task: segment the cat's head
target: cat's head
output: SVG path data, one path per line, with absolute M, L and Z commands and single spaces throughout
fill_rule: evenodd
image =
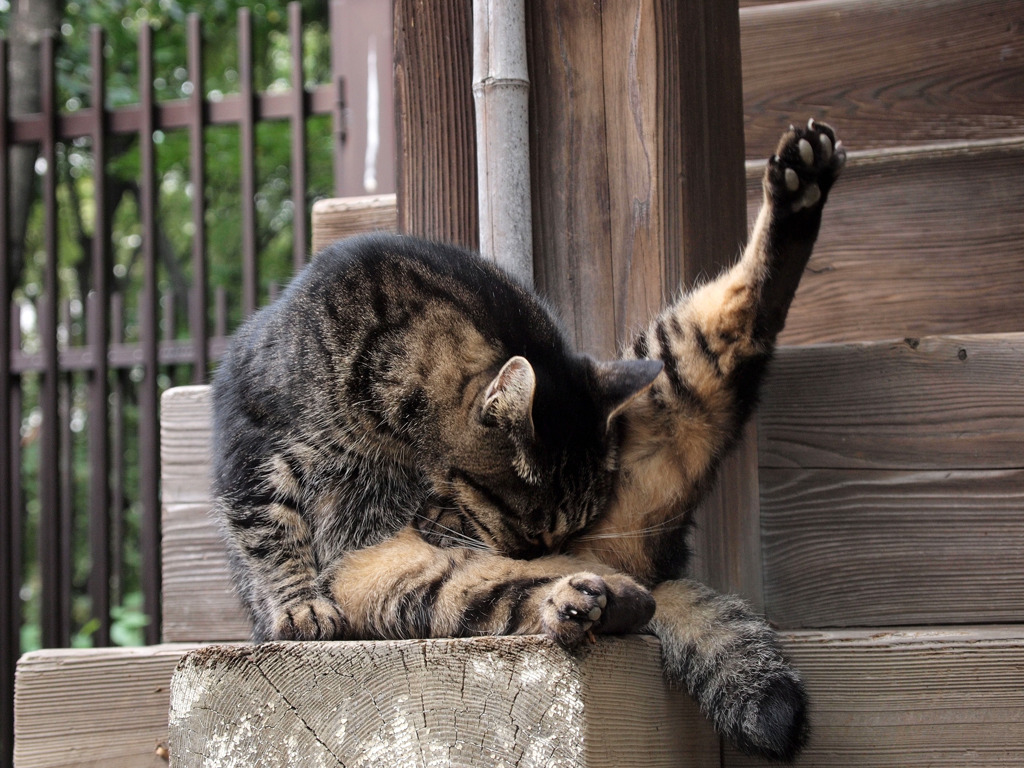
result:
M 463 527 L 495 551 L 512 557 L 527 558 L 558 550 L 563 540 L 589 525 L 603 510 L 610 499 L 617 470 L 620 431 L 617 417 L 633 399 L 648 388 L 662 369 L 661 363 L 652 360 L 599 362 L 577 355 L 554 366 L 536 365 L 520 355 L 509 358 L 473 401 L 461 443 L 452 453 L 452 464 L 447 468 L 445 490 Z

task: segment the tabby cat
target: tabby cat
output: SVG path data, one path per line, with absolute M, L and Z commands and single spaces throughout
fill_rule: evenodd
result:
M 721 276 L 680 298 L 638 334 L 617 362 L 597 362 L 572 350 L 552 315 L 533 294 L 477 256 L 448 245 L 381 233 L 336 243 L 319 254 L 273 305 L 255 314 L 237 333 L 214 379 L 215 491 L 239 593 L 252 616 L 255 640 L 383 639 L 543 632 L 570 648 L 592 633 L 653 632 L 661 639 L 666 675 L 687 688 L 720 731 L 746 752 L 791 759 L 806 740 L 805 697 L 799 677 L 783 658 L 773 631 L 742 602 L 684 578 L 691 513 L 755 404 L 758 387 L 819 229 L 822 207 L 846 157 L 829 126 L 813 122 L 785 133 L 765 172 L 763 206 L 741 260 Z

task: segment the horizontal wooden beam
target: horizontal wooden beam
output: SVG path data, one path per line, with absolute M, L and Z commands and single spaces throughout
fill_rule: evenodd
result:
M 358 234 L 381 230 L 394 232 L 397 228 L 396 194 L 381 195 L 323 199 L 314 203 L 312 210 L 312 249 L 314 254 L 335 241 Z
M 820 0 L 813 2 L 789 2 L 746 8 L 741 11 L 744 104 L 748 157 L 760 157 L 762 147 L 771 147 L 790 122 L 812 115 L 837 125 L 848 147 L 860 149 L 949 141 L 1017 137 L 1024 133 L 1024 59 L 1021 55 L 1020 5 L 1000 0 Z
M 765 602 L 770 620 L 786 628 L 901 626 L 932 624 L 975 624 L 1019 621 L 1024 614 L 1024 469 L 952 471 L 854 470 L 761 468 L 761 511 Z
M 1024 332 L 1024 218 L 1019 210 L 1024 194 L 1024 139 L 1018 139 L 946 144 L 895 150 L 851 151 L 844 174 L 831 195 L 813 258 L 806 269 L 780 341 L 785 344 L 863 340 L 956 333 Z M 747 164 L 748 215 L 752 218 L 761 202 L 762 163 Z M 845 125 L 837 128 L 845 137 Z
M 1024 629 L 1018 626 L 896 631 L 879 630 L 793 633 L 785 638 L 783 645 L 807 683 L 811 707 L 812 726 L 809 745 L 795 766 L 843 766 L 849 768 L 958 768 L 970 765 L 1018 767 L 1024 763 Z M 764 762 L 746 758 L 727 747 L 722 764 L 728 768 L 764 766 Z
M 1007 469 L 1024 468 L 1024 390 L 1019 383 L 1024 364 L 1024 334 L 1014 334 L 935 337 L 889 341 L 781 348 L 767 381 L 758 418 L 761 467 L 906 469 L 910 470 Z
M 160 645 L 139 648 L 57 649 L 36 651 L 23 655 L 17 667 L 15 763 L 20 768 L 57 768 L 74 765 L 83 768 L 167 768 L 167 718 L 172 674 L 181 657 L 196 645 Z

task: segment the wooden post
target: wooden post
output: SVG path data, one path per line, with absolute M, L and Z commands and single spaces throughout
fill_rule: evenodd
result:
M 173 765 L 183 768 L 218 765 L 288 766 L 292 765 L 457 766 L 503 766 L 521 768 L 629 768 L 709 768 L 720 764 L 717 736 L 686 694 L 670 688 L 662 677 L 659 644 L 651 637 L 608 638 L 570 653 L 543 637 L 528 636 L 432 640 L 208 646 L 188 654 L 179 665 L 171 684 L 169 742 Z
M 475 138 L 472 83 L 472 0 L 393 0 L 396 135 L 398 147 L 397 189 L 398 223 L 399 231 L 449 241 L 474 249 L 478 244 L 478 229 Z
M 555 303 L 580 350 L 599 356 L 612 357 L 634 329 L 648 320 L 678 291 L 732 263 L 747 235 L 738 2 L 734 0 L 625 0 L 601 5 L 579 0 L 529 4 L 527 36 L 531 83 L 531 137 L 535 270 L 538 289 Z M 761 605 L 756 452 L 747 441 L 726 465 L 715 493 L 699 514 L 696 547 L 698 574 L 716 588 L 739 592 Z
M 631 0 L 602 4 L 579 0 L 527 4 L 527 45 L 530 76 L 531 170 L 535 280 L 538 290 L 555 305 L 581 351 L 608 358 L 676 292 L 732 263 L 747 235 L 738 0 Z M 396 97 L 400 163 L 398 191 L 399 229 L 471 245 L 477 243 L 475 201 L 470 0 L 445 0 L 435 3 L 395 0 Z M 725 465 L 718 486 L 700 512 L 695 543 L 697 575 L 716 588 L 737 592 L 761 606 L 756 453 L 751 426 L 745 441 Z

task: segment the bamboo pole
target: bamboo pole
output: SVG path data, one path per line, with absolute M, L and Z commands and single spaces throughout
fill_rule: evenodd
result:
M 476 110 L 478 196 L 480 228 L 480 253 L 506 269 L 525 285 L 533 286 L 532 231 L 529 164 L 528 106 L 529 84 L 526 60 L 525 13 L 523 0 L 473 0 L 474 57 L 473 64 L 473 91 Z

